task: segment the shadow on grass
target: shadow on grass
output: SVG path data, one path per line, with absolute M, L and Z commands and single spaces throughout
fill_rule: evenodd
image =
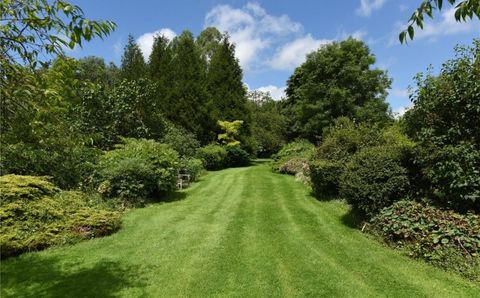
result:
M 335 200 L 339 200 L 338 196 L 325 194 L 317 194 L 311 190 L 310 195 L 311 196 L 317 200 L 322 202 L 326 202 Z
M 128 266 L 109 260 L 100 261 L 90 266 L 82 266 L 81 262 L 75 263 L 61 263 L 59 257 L 46 257 L 35 254 L 32 254 L 19 259 L 11 260 L 2 264 L 1 292 L 3 297 L 115 297 L 117 293 L 126 288 L 135 287 L 140 290 L 143 285 L 141 280 L 137 280 L 139 275 L 138 269 L 132 266 Z
M 176 191 L 168 194 L 164 197 L 161 199 L 157 201 L 159 202 L 163 202 L 167 203 L 171 202 L 175 202 L 183 200 L 187 197 L 187 193 L 186 193 L 182 191 Z M 187 189 L 186 187 L 185 189 Z
M 361 227 L 364 222 L 364 216 L 358 211 L 352 208 L 350 208 L 348 212 L 344 214 L 341 218 L 341 222 L 345 225 L 352 228 L 357 229 L 361 228 Z
M 272 159 L 254 159 L 256 160 L 252 160 L 251 165 L 258 165 L 267 164 L 272 162 Z

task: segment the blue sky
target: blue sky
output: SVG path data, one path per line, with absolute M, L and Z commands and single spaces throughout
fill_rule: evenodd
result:
M 142 0 L 131 1 L 123 0 L 75 0 L 74 3 L 82 7 L 87 17 L 95 19 L 108 19 L 117 23 L 118 29 L 104 40 L 96 40 L 70 52 L 69 56 L 78 57 L 96 55 L 119 64 L 128 33 L 134 36 L 147 56 L 154 34 L 161 33 L 171 38 L 187 29 L 197 35 L 207 26 L 215 26 L 222 31 L 227 31 L 237 46 L 237 55 L 244 70 L 244 82 L 252 89 L 269 90 L 274 97 L 279 98 L 293 69 L 304 61 L 306 53 L 313 51 L 323 44 L 353 36 L 366 42 L 377 58 L 376 66 L 386 70 L 393 79 L 392 89 L 388 98 L 394 112 L 401 112 L 410 105 L 407 88 L 414 83 L 412 78 L 416 73 L 425 71 L 430 64 L 436 73 L 443 62 L 453 56 L 453 47 L 457 44 L 471 44 L 473 38 L 480 38 L 480 22 L 477 20 L 466 23 L 455 23 L 453 16 L 453 10 L 447 5 L 442 12 L 437 12 L 435 20 L 427 20 L 423 31 L 416 30 L 416 39 L 407 45 L 400 45 L 397 36 L 420 0 L 344 0 L 340 1 L 312 0 L 227 1 L 207 0 L 203 1 L 187 0 L 164 1 Z

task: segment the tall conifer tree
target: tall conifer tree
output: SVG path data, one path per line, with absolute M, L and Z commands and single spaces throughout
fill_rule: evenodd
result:
M 132 35 L 129 35 L 127 44 L 124 49 L 124 52 L 122 57 L 121 70 L 121 77 L 127 79 L 131 80 L 135 80 L 146 76 L 146 65 L 141 51 L 139 47 L 136 43 Z
M 192 33 L 185 30 L 182 34 L 173 40 L 172 45 L 173 56 L 172 63 L 172 87 L 168 95 L 166 114 L 169 119 L 196 134 L 199 140 L 203 143 L 208 143 L 214 139 L 213 129 L 214 123 L 210 116 L 209 98 L 205 85 L 205 75 L 206 67 L 199 50 L 195 44 Z
M 246 90 L 242 81 L 243 73 L 238 61 L 235 57 L 235 49 L 234 45 L 230 43 L 228 37 L 224 37 L 220 44 L 213 53 L 210 62 L 207 77 L 207 86 L 209 94 L 213 104 L 212 118 L 219 120 L 226 120 L 230 121 L 237 120 L 244 120 L 244 129 L 248 129 L 250 122 L 250 115 L 247 103 Z
M 172 50 L 169 41 L 165 36 L 159 35 L 154 38 L 154 41 L 151 54 L 149 58 L 148 71 L 149 76 L 156 84 L 157 91 L 156 92 L 155 98 L 158 105 L 163 112 L 167 112 L 169 95 L 168 95 L 173 85 L 172 62 Z

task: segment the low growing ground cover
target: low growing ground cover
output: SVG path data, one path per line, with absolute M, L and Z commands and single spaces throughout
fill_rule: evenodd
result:
M 70 297 L 87 296 L 110 297 L 114 296 L 129 297 L 229 296 L 250 297 L 281 296 L 348 297 L 475 297 L 480 291 L 479 286 L 454 274 L 445 272 L 423 262 L 413 260 L 380 244 L 354 228 L 352 216 L 347 205 L 339 201 L 319 201 L 310 196 L 310 190 L 290 176 L 272 173 L 267 163 L 259 163 L 250 167 L 237 168 L 209 173 L 187 190 L 180 193 L 173 202 L 153 204 L 145 208 L 128 211 L 123 218 L 123 229 L 111 236 L 35 253 L 28 253 L 2 262 L 1 297 Z

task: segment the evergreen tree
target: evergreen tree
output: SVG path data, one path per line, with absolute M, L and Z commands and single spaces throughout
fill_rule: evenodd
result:
M 212 115 L 213 119 L 230 121 L 237 120 L 244 120 L 244 125 L 242 134 L 249 134 L 250 122 L 250 113 L 247 104 L 246 90 L 243 84 L 242 77 L 242 70 L 237 59 L 235 57 L 235 49 L 234 45 L 230 43 L 228 37 L 224 37 L 220 44 L 213 53 L 209 66 L 207 77 L 207 87 L 213 106 Z
M 159 35 L 154 38 L 154 41 L 151 54 L 149 58 L 148 69 L 148 73 L 150 77 L 156 84 L 157 91 L 156 92 L 155 97 L 156 102 L 163 112 L 166 112 L 168 95 L 172 87 L 172 51 L 169 40 L 163 36 Z
M 192 33 L 188 31 L 184 31 L 183 33 L 172 41 L 172 49 L 173 53 L 172 66 L 172 87 L 169 91 L 165 109 L 165 113 L 168 119 L 194 133 L 202 143 L 209 143 L 214 139 L 215 135 L 213 131 L 215 124 L 210 116 L 209 98 L 205 86 L 205 64 L 197 47 L 196 47 Z
M 122 57 L 121 70 L 121 77 L 125 79 L 131 80 L 135 80 L 144 77 L 146 73 L 146 65 L 141 51 L 139 47 L 136 43 L 132 35 L 129 35 L 127 44 L 124 49 L 124 53 Z
M 196 43 L 201 53 L 202 57 L 207 63 L 210 62 L 212 56 L 215 51 L 220 44 L 222 40 L 223 36 L 215 27 L 208 27 L 201 32 L 196 41 Z

